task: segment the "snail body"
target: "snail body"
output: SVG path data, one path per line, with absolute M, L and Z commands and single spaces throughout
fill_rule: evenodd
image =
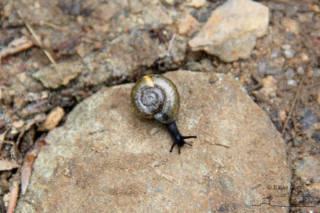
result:
M 177 117 L 180 105 L 180 99 L 178 91 L 176 87 L 171 80 L 163 76 L 159 75 L 150 75 L 142 78 L 133 86 L 131 94 L 131 99 L 133 107 L 136 113 L 142 117 L 150 119 L 153 118 L 164 124 L 173 138 L 174 142 L 170 150 L 171 153 L 175 145 L 178 145 L 179 151 L 180 154 L 180 148 L 185 144 L 192 146 L 191 144 L 184 141 L 184 139 L 191 138 L 196 138 L 196 136 L 182 136 L 178 129 L 175 121 Z

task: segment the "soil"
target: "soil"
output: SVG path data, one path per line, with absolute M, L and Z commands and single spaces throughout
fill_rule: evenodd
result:
M 127 1 L 111 1 L 106 8 L 104 1 L 80 1 L 76 0 L 58 1 L 46 0 L 32 1 L 26 0 L 20 3 L 8 1 L 0 1 L 0 51 L 8 47 L 10 42 L 23 36 L 33 41 L 35 40 L 26 26 L 28 23 L 41 38 L 42 42 L 34 47 L 2 58 L 0 65 L 0 134 L 11 128 L 4 140 L 16 142 L 21 139 L 17 152 L 15 153 L 13 144 L 5 143 L 1 146 L 0 159 L 15 160 L 22 165 L 27 152 L 35 142 L 45 131 L 39 131 L 42 120 L 38 117 L 48 115 L 51 110 L 58 106 L 65 110 L 65 115 L 58 125 L 63 125 L 69 113 L 77 104 L 103 87 L 108 87 L 135 81 L 144 75 L 154 73 L 163 73 L 180 69 L 198 70 L 203 72 L 214 71 L 220 73 L 231 73 L 245 87 L 252 98 L 270 117 L 276 127 L 282 134 L 287 147 L 288 160 L 292 169 L 291 193 L 288 198 L 291 206 L 290 212 L 305 212 L 304 206 L 320 206 L 319 189 L 315 189 L 314 184 L 320 182 L 318 173 L 318 177 L 301 173 L 301 162 L 307 160 L 315 166 L 314 170 L 319 172 L 320 146 L 320 13 L 320 4 L 318 0 L 282 0 L 258 1 L 270 8 L 270 18 L 268 34 L 258 40 L 250 59 L 227 63 L 203 52 L 192 52 L 186 42 L 195 35 L 195 31 L 182 36 L 177 33 L 178 18 L 174 16 L 174 12 L 179 13 L 185 6 L 182 1 L 159 1 L 160 6 L 171 13 L 168 18 L 160 13 L 153 18 L 142 10 L 149 1 L 133 1 L 128 6 Z M 71 76 L 66 84 L 59 85 L 54 89 L 34 77 L 36 72 L 52 64 L 44 52 L 49 52 L 58 64 L 64 63 L 81 64 L 83 70 Z M 11 188 L 14 178 L 20 173 L 20 169 L 0 171 L 0 212 L 6 212 L 4 201 Z M 202 8 L 191 8 L 191 13 L 198 22 L 200 30 L 213 10 L 225 1 L 219 0 L 210 0 Z M 174 35 L 176 43 L 173 47 L 175 55 L 165 54 Z M 142 15 L 150 16 L 150 20 L 140 20 Z M 22 17 L 18 16 L 17 11 L 21 12 Z M 270 87 L 273 92 L 266 92 Z M 34 125 L 27 125 L 34 120 Z M 291 118 L 286 121 L 291 114 Z M 24 125 L 20 125 L 23 120 Z

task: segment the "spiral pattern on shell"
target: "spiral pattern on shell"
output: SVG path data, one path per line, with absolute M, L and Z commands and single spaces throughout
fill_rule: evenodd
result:
M 160 75 L 150 75 L 142 78 L 136 83 L 132 89 L 131 95 L 131 99 L 133 107 L 138 114 L 143 117 L 148 118 L 154 118 L 162 123 L 171 123 L 176 119 L 180 105 L 179 102 L 180 101 L 178 92 L 176 86 L 172 82 L 172 81 Z

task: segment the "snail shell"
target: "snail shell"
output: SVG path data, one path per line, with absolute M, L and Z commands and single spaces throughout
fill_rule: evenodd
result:
M 198 136 L 182 136 L 179 131 L 175 121 L 179 110 L 180 103 L 180 99 L 179 94 L 176 87 L 172 81 L 163 76 L 157 75 L 149 75 L 151 76 L 146 76 L 141 79 L 133 86 L 131 94 L 131 99 L 134 109 L 136 113 L 143 117 L 148 118 L 154 118 L 165 125 L 174 140 L 174 142 L 170 150 L 171 153 L 175 145 L 177 145 L 179 149 L 179 154 L 182 146 L 186 144 L 192 147 L 192 144 L 185 142 L 185 139 L 196 138 Z
M 176 87 L 172 81 L 160 75 L 150 75 L 142 78 L 135 84 L 132 90 L 131 97 L 132 102 L 135 110 L 139 115 L 145 118 L 154 118 L 162 123 L 172 123 L 176 118 L 178 114 L 180 102 L 179 94 Z

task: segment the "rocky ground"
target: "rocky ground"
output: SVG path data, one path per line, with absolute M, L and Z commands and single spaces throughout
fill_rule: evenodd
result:
M 320 212 L 320 82 L 320 5 L 318 0 L 293 1 L 289 0 L 255 1 L 192 0 L 188 1 L 172 0 L 68 1 L 25 0 L 0 2 L 0 104 L 0 200 L 1 212 L 5 212 L 18 191 L 16 186 L 21 186 L 17 211 L 25 212 L 57 211 L 61 212 L 100 211 L 106 206 L 112 211 L 140 211 L 146 209 L 153 211 L 177 211 L 182 208 L 190 211 L 253 212 Z M 177 122 L 182 132 L 197 134 L 198 139 L 192 141 L 193 147 L 183 147 L 182 154 L 168 152 L 171 140 L 162 125 L 154 121 L 147 121 L 134 116 L 128 103 L 131 84 L 146 74 L 161 74 L 171 71 L 166 75 L 176 83 L 182 99 L 181 110 Z M 37 155 L 28 189 L 27 189 L 33 161 Z M 49 133 L 45 140 L 40 136 Z

